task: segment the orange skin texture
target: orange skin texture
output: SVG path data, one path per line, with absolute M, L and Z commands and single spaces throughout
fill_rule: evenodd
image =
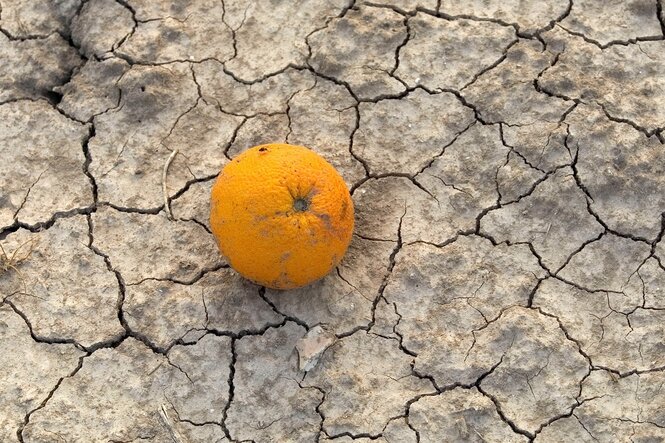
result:
M 224 167 L 212 188 L 210 225 L 221 252 L 236 271 L 253 282 L 274 289 L 293 289 L 309 284 L 325 276 L 337 265 L 344 255 L 351 240 L 354 224 L 353 202 L 346 184 L 334 167 L 316 153 L 305 147 L 285 144 L 267 144 L 251 148 L 238 156 Z

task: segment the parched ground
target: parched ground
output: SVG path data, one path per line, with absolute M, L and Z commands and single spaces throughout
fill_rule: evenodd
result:
M 451 442 L 663 442 L 665 438 L 665 6 L 664 0 L 470 0 L 280 1 L 0 0 L 0 375 L 0 441 L 5 442 Z M 335 272 L 313 286 L 290 292 L 269 291 L 240 279 L 220 257 L 207 225 L 209 189 L 220 167 L 248 146 L 271 141 L 309 145 L 336 166 L 350 187 L 356 207 L 356 231 L 347 256 Z M 164 167 L 173 154 L 165 183 L 172 220 L 162 190 Z

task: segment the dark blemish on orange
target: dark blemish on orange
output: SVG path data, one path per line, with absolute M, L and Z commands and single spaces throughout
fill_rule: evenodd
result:
M 263 147 L 259 149 L 259 152 L 266 152 L 269 150 L 265 147 Z
M 342 203 L 341 210 L 341 216 L 342 218 L 346 218 L 347 213 L 348 209 L 348 203 L 345 199 Z
M 317 213 L 315 213 L 315 216 L 320 219 L 323 223 L 326 229 L 330 232 L 334 232 L 335 230 L 333 226 L 331 221 L 331 217 L 327 214 Z

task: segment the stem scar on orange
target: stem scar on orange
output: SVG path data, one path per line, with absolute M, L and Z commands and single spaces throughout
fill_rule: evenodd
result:
M 221 252 L 235 270 L 246 278 L 264 286 L 275 289 L 292 289 L 312 283 L 329 273 L 343 257 L 351 240 L 354 223 L 353 203 L 347 186 L 335 168 L 317 154 L 306 147 L 283 144 L 267 144 L 251 148 L 235 158 L 222 169 L 211 191 L 210 225 Z

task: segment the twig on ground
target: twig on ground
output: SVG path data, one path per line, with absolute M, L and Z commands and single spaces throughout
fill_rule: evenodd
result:
M 179 153 L 179 149 L 174 149 L 171 153 L 167 159 L 163 169 L 162 182 L 162 188 L 165 207 L 166 214 L 169 220 L 174 220 L 173 215 L 171 211 L 170 204 L 167 187 L 167 176 L 170 165 L 175 157 Z
M 175 429 L 174 429 L 164 404 L 162 404 L 159 413 L 162 422 L 169 432 L 172 439 L 174 443 L 183 443 L 183 441 L 180 437 Z

